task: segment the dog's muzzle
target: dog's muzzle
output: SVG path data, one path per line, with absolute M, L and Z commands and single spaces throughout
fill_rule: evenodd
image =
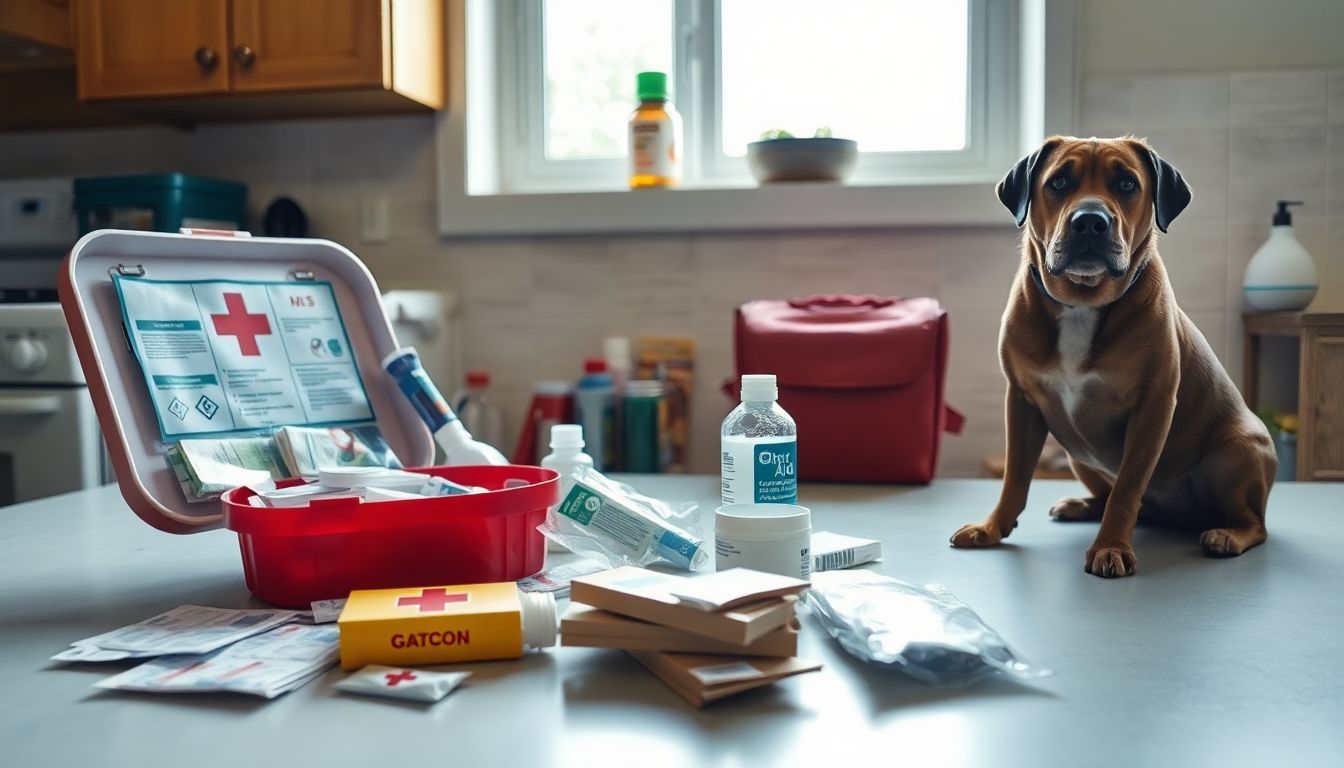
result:
M 1047 267 L 1051 275 L 1057 277 L 1066 273 L 1076 282 L 1095 285 L 1105 273 L 1114 279 L 1124 276 L 1128 265 L 1121 263 L 1120 256 L 1122 251 L 1113 215 L 1098 202 L 1084 202 L 1076 207 L 1069 216 L 1067 232 L 1059 239 L 1054 255 Z

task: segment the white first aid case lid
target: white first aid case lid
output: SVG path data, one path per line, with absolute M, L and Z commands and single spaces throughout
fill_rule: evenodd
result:
M 86 379 L 122 495 L 133 511 L 150 525 L 172 533 L 192 533 L 221 527 L 223 516 L 219 501 L 188 503 L 164 454 L 171 442 L 164 441 L 139 361 L 132 352 L 113 276 L 173 281 L 221 280 L 275 282 L 329 282 L 348 337 L 351 354 L 365 388 L 377 427 L 406 467 L 432 464 L 435 445 L 427 428 L 381 367 L 381 359 L 399 347 L 371 272 L 351 251 L 331 241 L 318 239 L 253 238 L 244 233 L 176 234 L 98 229 L 77 241 L 57 276 L 60 299 Z M 253 429 L 232 436 L 257 434 Z

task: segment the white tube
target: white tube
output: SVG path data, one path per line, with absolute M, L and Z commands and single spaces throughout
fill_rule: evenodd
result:
M 405 347 L 392 352 L 382 361 L 383 367 L 392 378 L 433 433 L 436 440 L 445 452 L 445 464 L 450 465 L 506 465 L 510 463 L 496 448 L 475 440 L 460 422 L 421 365 L 415 348 Z

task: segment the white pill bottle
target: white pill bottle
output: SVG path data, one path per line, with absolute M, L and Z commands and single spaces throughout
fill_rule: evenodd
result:
M 721 431 L 721 503 L 725 505 L 739 503 L 764 503 L 797 504 L 797 429 L 794 420 L 779 404 L 776 376 L 772 374 L 749 374 L 741 376 L 741 402 L 723 421 Z

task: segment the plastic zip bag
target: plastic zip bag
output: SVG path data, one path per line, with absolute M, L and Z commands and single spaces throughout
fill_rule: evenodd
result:
M 971 685 L 989 676 L 1001 673 L 1023 681 L 1052 675 L 1049 669 L 1034 666 L 1014 654 L 1000 635 L 982 621 L 976 613 L 938 583 L 920 587 L 867 571 L 832 571 L 812 574 L 812 586 L 806 598 L 828 633 L 852 655 L 865 661 L 893 667 L 920 681 L 937 686 L 960 687 Z
M 698 506 L 693 502 L 675 505 L 641 494 L 628 485 L 614 481 L 589 467 L 577 467 L 563 481 L 561 502 L 549 510 L 546 521 L 538 529 L 549 539 L 580 555 L 593 559 L 611 568 L 626 566 L 643 566 L 662 560 L 684 570 L 695 570 L 708 562 L 709 554 L 693 514 Z

